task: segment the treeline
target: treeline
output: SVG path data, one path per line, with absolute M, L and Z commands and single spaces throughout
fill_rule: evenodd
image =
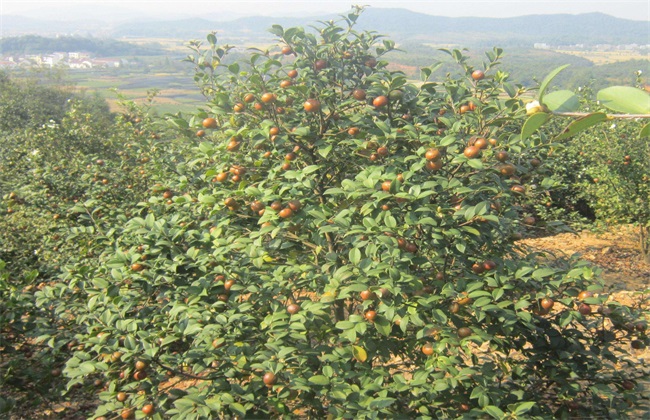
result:
M 512 75 L 512 82 L 528 87 L 536 86 L 551 69 L 567 64 L 570 66 L 554 80 L 554 86 L 565 89 L 573 89 L 589 85 L 596 89 L 602 88 L 613 85 L 635 85 L 637 72 L 648 68 L 648 60 L 630 60 L 601 65 L 596 65 L 587 59 L 568 54 L 545 50 L 539 50 L 527 48 L 505 48 L 501 69 Z M 419 77 L 419 68 L 430 66 L 441 63 L 433 74 L 432 79 L 440 79 L 448 73 L 452 75 L 458 73 L 458 66 L 453 60 L 451 56 L 438 48 L 417 42 L 400 44 L 400 50 L 389 53 L 385 58 L 399 70 L 403 71 L 410 77 L 415 78 Z M 470 57 L 471 64 L 480 69 L 485 58 L 483 50 L 476 49 L 464 52 Z
M 136 45 L 125 42 L 112 39 L 104 39 L 77 37 L 65 37 L 51 38 L 34 35 L 24 35 L 26 36 L 4 38 L 0 39 L 0 51 L 5 55 L 46 54 L 56 52 L 87 52 L 99 57 L 126 56 L 136 55 L 143 56 L 159 55 L 164 53 L 163 48 L 156 44 L 145 46 Z

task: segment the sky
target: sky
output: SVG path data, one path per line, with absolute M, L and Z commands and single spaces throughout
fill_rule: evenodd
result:
M 563 0 L 549 1 L 527 0 L 436 0 L 405 1 L 369 0 L 356 2 L 352 0 L 330 0 L 321 2 L 304 0 L 275 0 L 261 1 L 241 0 L 237 1 L 203 0 L 75 0 L 71 1 L 47 0 L 0 0 L 0 15 L 20 15 L 38 18 L 50 18 L 60 20 L 73 20 L 85 16 L 97 18 L 99 16 L 109 20 L 141 17 L 167 18 L 200 16 L 210 20 L 224 20 L 253 15 L 282 16 L 312 16 L 327 13 L 345 13 L 353 3 L 385 8 L 404 8 L 417 12 L 440 16 L 459 17 L 509 17 L 536 14 L 546 14 L 565 13 L 573 14 L 599 12 L 626 19 L 650 21 L 650 0 L 599 1 L 595 0 Z

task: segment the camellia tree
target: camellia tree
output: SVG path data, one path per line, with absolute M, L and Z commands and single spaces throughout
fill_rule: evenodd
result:
M 71 349 L 63 372 L 69 379 L 69 389 L 86 386 L 102 400 L 95 417 L 214 418 L 310 417 L 314 418 L 441 417 L 546 418 L 553 416 L 623 414 L 640 403 L 637 374 L 625 368 L 630 349 L 646 346 L 645 324 L 638 313 L 607 298 L 593 268 L 583 261 L 558 259 L 549 264 L 514 243 L 527 231 L 542 228 L 520 203 L 545 191 L 544 183 L 530 184 L 554 143 L 542 132 L 521 133 L 527 115 L 522 93 L 497 66 L 503 51 L 494 48 L 480 67 L 473 67 L 459 50 L 447 51 L 464 71 L 464 77 L 432 80 L 435 67 L 421 69 L 422 83 L 410 84 L 402 73 L 390 71 L 383 56 L 395 46 L 375 33 L 353 29 L 362 9 L 356 8 L 339 22 L 323 22 L 316 30 L 271 28 L 279 44 L 267 51 L 253 50 L 246 61 L 233 62 L 211 33 L 206 44 L 194 42 L 189 60 L 197 67 L 196 79 L 209 100 L 206 108 L 188 121 L 179 116 L 169 119 L 179 134 L 197 143 L 192 154 L 175 162 L 177 177 L 164 180 L 109 237 L 95 262 L 82 261 L 66 266 L 60 281 L 37 292 L 37 303 L 58 315 L 62 324 L 41 337 L 53 346 Z

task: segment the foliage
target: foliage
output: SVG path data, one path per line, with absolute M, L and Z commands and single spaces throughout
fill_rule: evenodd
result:
M 355 30 L 361 9 L 356 8 L 339 22 L 322 22 L 314 29 L 272 27 L 279 44 L 268 51 L 251 49 L 246 62 L 237 62 L 211 33 L 205 43 L 193 42 L 190 56 L 201 91 L 210 99 L 205 108 L 189 118 L 180 114 L 167 116 L 168 129 L 132 108 L 107 133 L 94 128 L 92 117 L 70 111 L 60 124 L 42 129 L 33 143 L 6 140 L 2 147 L 16 156 L 1 169 L 19 183 L 3 197 L 4 227 L 26 226 L 25 220 L 40 217 L 49 257 L 32 258 L 13 241 L 11 275 L 3 277 L 3 330 L 13 328 L 16 312 L 30 307 L 35 327 L 24 334 L 50 350 L 55 363 L 65 357 L 66 394 L 80 390 L 99 399 L 95 417 L 183 418 L 286 417 L 338 418 L 504 416 L 535 418 L 576 415 L 620 416 L 643 401 L 635 390 L 637 379 L 620 367 L 631 343 L 646 345 L 645 327 L 637 310 L 608 300 L 594 267 L 570 258 L 543 263 L 544 257 L 521 248 L 516 239 L 546 227 L 533 218 L 531 202 L 550 193 L 554 185 L 543 160 L 559 146 L 542 130 L 520 135 L 527 117 L 522 89 L 498 68 L 502 50 L 487 51 L 483 65 L 472 67 L 460 50 L 446 50 L 462 73 L 434 80 L 435 64 L 421 70 L 421 84 L 409 83 L 403 73 L 390 71 L 384 56 L 396 46 L 373 32 Z M 23 287 L 42 276 L 36 291 Z M 39 145 L 39 152 L 29 157 L 23 152 Z M 58 250 L 48 248 L 56 234 Z
M 160 55 L 162 51 L 161 47 L 153 45 L 145 46 L 134 45 L 127 42 L 109 39 L 89 38 L 74 36 L 65 36 L 53 38 L 44 37 L 36 35 L 26 35 L 17 37 L 3 37 L 0 41 L 0 50 L 5 55 L 49 54 L 57 52 L 81 52 L 90 53 L 102 57 L 108 57 L 134 55 Z

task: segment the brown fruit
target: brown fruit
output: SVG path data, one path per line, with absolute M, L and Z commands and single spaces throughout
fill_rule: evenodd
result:
M 205 130 L 199 130 L 196 132 L 196 136 L 199 137 L 204 137 L 206 134 Z
M 590 315 L 592 311 L 590 305 L 583 303 L 581 303 L 578 308 L 578 311 L 583 315 Z
M 131 270 L 138 272 L 143 270 L 144 268 L 145 267 L 141 264 L 139 263 L 135 263 L 131 265 Z
M 300 309 L 300 306 L 296 304 L 289 304 L 287 307 L 287 312 L 292 315 L 297 313 Z
M 535 225 L 536 221 L 536 220 L 534 217 L 530 216 L 527 217 L 526 217 L 522 220 L 524 224 L 532 226 L 533 225 Z
M 535 168 L 539 167 L 540 166 L 542 162 L 538 159 L 534 158 L 530 160 L 530 164 Z
M 486 271 L 484 267 L 483 264 L 478 263 L 474 263 L 471 268 L 474 273 L 477 274 L 481 274 Z
M 483 262 L 483 269 L 484 267 L 485 271 L 489 271 L 494 270 L 497 266 L 497 265 L 494 261 L 490 260 L 487 260 Z
M 127 394 L 124 392 L 119 392 L 116 396 L 117 401 L 122 402 L 126 401 L 127 397 Z
M 386 192 L 389 192 L 390 190 L 391 185 L 391 181 L 387 180 L 388 181 L 384 181 L 381 185 L 381 189 Z
M 501 174 L 505 176 L 510 176 L 514 175 L 516 171 L 516 167 L 514 165 L 507 163 L 499 165 L 498 169 L 500 173 Z
M 292 84 L 291 80 L 282 80 L 284 81 L 280 82 L 280 87 L 284 89 L 288 88 L 288 87 L 292 86 Z
M 410 253 L 416 253 L 418 249 L 417 245 L 411 242 L 407 242 L 404 248 L 405 250 L 406 251 Z
M 356 127 L 352 127 L 348 129 L 348 134 L 351 136 L 355 136 L 360 132 L 359 128 Z
M 481 148 L 474 146 L 469 146 L 464 149 L 464 150 L 463 154 L 468 158 L 475 158 L 479 156 Z
M 365 65 L 372 68 L 376 67 L 377 63 L 377 60 L 373 57 L 368 57 L 364 62 Z
M 261 103 L 260 102 L 256 102 L 254 105 L 254 109 L 258 111 L 260 111 L 264 109 L 264 105 Z
M 298 74 L 297 70 L 293 69 L 291 70 L 289 70 L 287 74 L 290 78 L 295 78 L 299 75 Z
M 554 305 L 554 300 L 551 298 L 543 298 L 540 302 L 540 306 L 545 310 L 550 310 Z
M 223 182 L 228 179 L 228 174 L 227 172 L 223 172 L 216 175 L 215 180 L 219 182 Z
M 290 207 L 289 209 L 288 207 L 283 209 L 278 212 L 278 216 L 282 218 L 288 218 L 292 216 L 293 216 L 293 212 Z
M 229 197 L 224 200 L 224 203 L 227 207 L 238 208 L 239 206 L 236 200 L 232 197 Z
M 238 141 L 233 137 L 227 144 L 227 147 L 226 147 L 228 151 L 234 151 L 238 150 L 240 146 L 240 142 Z
M 261 96 L 261 101 L 264 103 L 270 103 L 274 101 L 275 101 L 276 97 L 273 93 L 267 92 Z
M 303 107 L 305 111 L 310 113 L 317 112 L 320 110 L 321 106 L 320 102 L 318 100 L 314 99 L 309 99 L 304 102 Z
M 370 300 L 375 298 L 376 297 L 375 293 L 369 290 L 365 290 L 360 292 L 360 296 L 362 300 Z
M 386 96 L 382 95 L 377 97 L 373 100 L 373 106 L 376 108 L 380 108 L 386 106 L 388 103 L 388 99 Z
M 165 199 L 169 199 L 173 197 L 173 192 L 166 190 L 163 194 L 163 198 Z
M 508 160 L 509 156 L 509 154 L 505 151 L 498 151 L 495 155 L 496 160 L 497 160 L 500 162 L 504 162 Z
M 283 55 L 289 55 L 293 53 L 293 51 L 291 47 L 287 45 L 286 45 L 282 47 L 281 51 Z
M 215 118 L 209 117 L 207 118 L 205 118 L 202 122 L 202 126 L 205 128 L 212 129 L 217 127 L 217 122 Z
M 474 70 L 471 75 L 472 79 L 477 80 L 475 81 L 482 80 L 485 76 L 485 75 L 483 71 L 479 70 Z
M 275 374 L 271 372 L 268 372 L 264 374 L 263 379 L 264 384 L 268 386 L 269 387 L 273 386 L 277 381 L 277 378 Z
M 325 69 L 328 65 L 327 61 L 323 59 L 319 59 L 314 62 L 314 68 L 317 72 L 318 71 Z
M 587 298 L 593 297 L 593 292 L 584 290 L 584 291 L 579 292 L 578 296 L 578 300 L 582 301 L 583 300 Z
M 524 187 L 521 185 L 514 185 L 511 187 L 511 191 L 518 194 L 524 194 L 526 191 L 525 187 Z
M 470 107 L 467 105 L 462 105 L 459 109 L 459 113 L 462 114 L 463 114 L 470 111 Z
M 379 156 L 384 157 L 388 156 L 389 152 L 389 149 L 385 146 L 380 146 L 376 151 Z
M 441 157 L 441 153 L 439 149 L 435 148 L 429 148 L 425 153 L 425 157 L 428 161 L 432 161 L 439 160 Z
M 498 142 L 498 140 L 494 138 L 490 138 L 488 141 L 489 144 L 493 146 L 497 146 Z
M 372 310 L 367 310 L 364 315 L 365 319 L 371 322 L 373 322 L 377 315 L 376 311 Z
M 155 409 L 153 405 L 152 404 L 148 404 L 144 406 L 143 405 L 142 412 L 147 416 L 151 416 L 155 413 Z
M 141 371 L 147 368 L 148 366 L 149 365 L 145 362 L 140 360 L 135 363 L 135 368 L 136 370 Z
M 462 327 L 457 330 L 457 333 L 460 338 L 464 338 L 470 336 L 472 333 L 471 329 L 467 327 Z
M 251 93 L 249 93 L 244 96 L 244 102 L 248 103 L 252 103 L 255 99 L 255 96 Z
M 455 314 L 459 312 L 460 308 L 460 304 L 456 302 L 452 302 L 454 303 L 451 303 L 449 308 L 450 312 Z
M 634 383 L 632 381 L 626 380 L 622 382 L 621 385 L 623 388 L 624 389 L 630 391 L 628 390 L 633 390 L 635 387 Z
M 428 356 L 432 355 L 434 353 L 434 349 L 432 344 L 431 343 L 427 343 L 423 345 L 421 349 L 422 353 Z
M 256 213 L 260 212 L 259 211 L 264 209 L 265 207 L 264 203 L 258 200 L 257 200 L 253 202 L 252 202 L 250 206 L 251 210 Z
M 269 135 L 271 136 L 278 135 L 279 133 L 279 128 L 277 127 L 271 127 L 269 130 Z
M 270 206 L 272 210 L 278 212 L 283 209 L 283 206 L 281 202 L 279 201 L 274 201 Z
M 226 291 L 230 291 L 233 285 L 237 282 L 234 281 L 236 280 L 230 279 L 224 282 L 224 288 Z
M 361 89 L 354 89 L 352 93 L 353 98 L 359 101 L 364 101 L 366 98 L 366 94 L 365 90 Z
M 290 200 L 287 204 L 290 209 L 294 212 L 298 212 L 301 209 L 302 205 L 300 201 L 298 200 Z
M 133 378 L 138 381 L 143 380 L 147 378 L 147 374 L 146 371 L 142 370 L 138 370 L 140 371 L 136 371 L 133 375 Z
M 236 103 L 233 107 L 233 111 L 237 113 L 243 112 L 246 108 L 245 104 L 243 103 Z
M 125 409 L 121 412 L 120 417 L 125 420 L 132 419 L 135 417 L 135 413 L 134 409 L 130 408 L 126 409 Z
M 427 169 L 432 171 L 435 172 L 443 168 L 443 164 L 441 160 L 430 160 L 432 161 L 427 161 L 425 165 Z

